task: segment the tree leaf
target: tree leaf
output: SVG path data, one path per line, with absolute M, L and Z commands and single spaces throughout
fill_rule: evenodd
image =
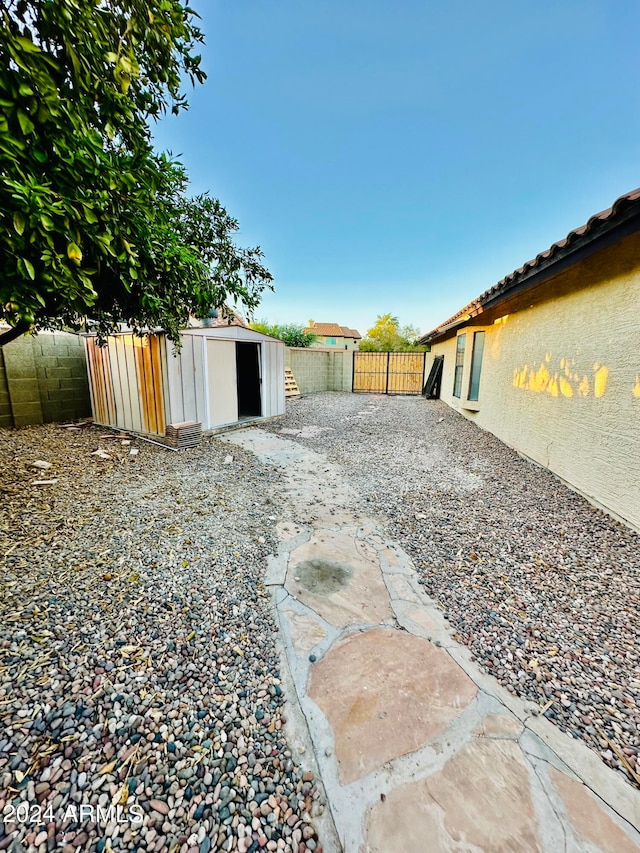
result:
M 33 132 L 36 127 L 23 109 L 19 108 L 17 111 L 17 115 L 18 119 L 23 135 L 27 136 Z
M 13 223 L 15 231 L 21 236 L 24 232 L 26 223 L 26 219 L 22 213 L 18 211 L 13 213 Z
M 79 246 L 74 242 L 70 242 L 67 247 L 67 255 L 70 260 L 79 265 L 82 260 L 82 252 Z
M 26 270 L 31 280 L 35 280 L 35 269 L 32 263 L 28 259 L 24 258 L 22 260 L 24 264 Z

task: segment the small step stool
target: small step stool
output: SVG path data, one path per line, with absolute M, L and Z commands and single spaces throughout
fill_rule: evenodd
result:
M 285 395 L 286 399 L 300 396 L 300 392 L 294 376 L 290 368 L 285 368 Z

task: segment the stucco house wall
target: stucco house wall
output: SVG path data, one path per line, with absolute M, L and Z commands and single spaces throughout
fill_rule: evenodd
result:
M 533 291 L 510 298 L 433 345 L 428 359 L 445 354 L 441 398 L 461 413 L 535 461 L 547 467 L 595 503 L 640 530 L 640 236 L 636 233 L 563 271 Z M 478 329 L 486 332 L 478 403 L 467 401 L 473 334 Z M 457 336 L 467 334 L 461 398 L 453 396 Z

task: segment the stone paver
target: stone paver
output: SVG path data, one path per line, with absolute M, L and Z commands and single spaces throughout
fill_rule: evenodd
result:
M 290 608 L 284 610 L 283 614 L 287 620 L 289 632 L 294 650 L 298 656 L 308 655 L 316 645 L 326 638 L 327 633 L 318 622 L 306 614 L 297 612 Z
M 551 768 L 550 777 L 560 795 L 563 805 L 576 836 L 584 841 L 593 845 L 605 853 L 637 853 L 638 848 L 620 828 L 583 783 L 569 777 L 555 768 Z
M 325 853 L 409 853 L 415 851 L 434 853 L 640 853 L 640 793 L 599 761 L 592 751 L 537 715 L 538 708 L 510 694 L 474 663 L 418 580 L 410 559 L 395 542 L 388 541 L 376 520 L 359 513 L 358 498 L 341 469 L 289 437 L 282 438 L 255 428 L 231 433 L 225 439 L 252 451 L 285 473 L 285 503 L 278 512 L 279 549 L 270 559 L 265 580 L 272 590 L 281 626 L 283 664 L 293 687 L 288 696 L 293 714 L 303 719 L 331 809 L 320 829 Z M 332 482 L 330 498 L 322 484 Z
M 520 853 L 541 850 L 529 787 L 528 769 L 521 751 L 512 741 L 478 740 L 466 746 L 438 772 L 419 782 L 398 788 L 373 808 L 365 850 L 369 853 L 430 850 L 444 853 L 481 850 L 490 853 Z
M 286 583 L 287 590 L 328 621 L 337 626 L 357 624 L 377 624 L 393 620 L 387 589 L 379 571 L 372 570 L 376 565 L 367 554 L 358 549 L 355 533 L 351 535 L 331 530 L 321 530 L 304 543 L 293 550 L 290 555 Z
M 341 782 L 347 784 L 383 766 L 386 762 L 417 749 L 437 736 L 476 697 L 477 687 L 445 652 L 427 641 L 396 630 L 376 629 L 352 634 L 335 645 L 312 670 L 308 694 L 326 715 L 334 732 L 336 757 Z

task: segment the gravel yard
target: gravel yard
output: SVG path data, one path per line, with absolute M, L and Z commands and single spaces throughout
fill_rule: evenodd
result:
M 18 851 L 132 851 L 202 853 L 212 850 L 318 851 L 322 849 L 308 815 L 323 808 L 312 775 L 293 760 L 284 731 L 284 700 L 269 596 L 262 584 L 266 554 L 274 549 L 273 531 L 277 512 L 268 491 L 277 487 L 278 474 L 238 450 L 207 439 L 200 448 L 174 453 L 140 441 L 102 440 L 99 427 L 70 430 L 53 425 L 1 432 L 0 549 L 2 556 L 0 615 L 0 846 Z M 36 459 L 53 464 L 44 471 L 28 467 Z M 110 458 L 91 455 L 100 446 Z M 34 486 L 36 480 L 57 481 Z
M 546 471 L 529 462 L 437 400 L 327 392 L 290 401 L 286 418 L 268 426 L 273 432 L 303 430 L 296 438 L 342 466 L 345 478 L 359 491 L 368 510 L 386 517 L 387 532 L 412 556 L 427 592 L 437 600 L 461 642 L 468 644 L 479 663 L 514 694 L 533 700 L 560 728 L 585 741 L 608 763 L 640 788 L 640 648 L 637 640 L 640 597 L 640 536 L 596 509 Z

